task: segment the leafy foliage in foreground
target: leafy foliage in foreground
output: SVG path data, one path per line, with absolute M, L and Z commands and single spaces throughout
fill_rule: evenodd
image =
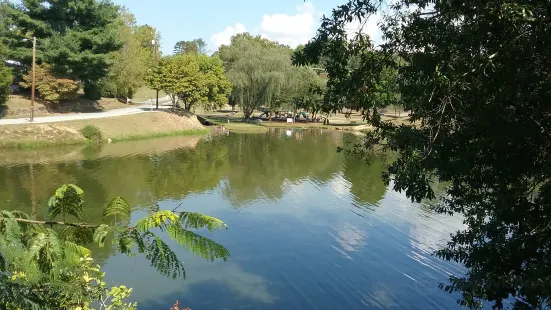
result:
M 224 247 L 189 230 L 205 228 L 212 230 L 226 228 L 225 224 L 218 219 L 197 213 L 158 210 L 137 221 L 135 226 L 129 226 L 130 206 L 122 197 L 114 198 L 105 208 L 103 213 L 105 220 L 114 220 L 114 225 L 103 224 L 99 225 L 78 222 L 84 211 L 83 190 L 74 184 L 65 184 L 56 191 L 49 201 L 49 220 L 45 221 L 36 220 L 19 211 L 0 211 L 0 308 L 17 309 L 44 308 L 49 309 L 89 309 L 92 302 L 99 302 L 105 309 L 134 309 L 137 305 L 125 303 L 124 299 L 130 295 L 131 290 L 123 286 L 110 288 L 102 281 L 103 275 L 90 257 L 91 251 L 85 246 L 94 242 L 104 247 L 106 238 L 113 239 L 119 252 L 130 255 L 136 252 L 144 255 L 161 274 L 172 277 L 185 277 L 184 266 L 172 249 L 153 230 L 163 232 L 179 244 L 201 257 L 212 260 L 220 258 L 225 261 L 231 255 Z M 76 219 L 75 223 L 67 219 Z
M 328 95 L 332 109 L 337 110 L 349 101 L 360 105 L 369 121 L 376 129 L 368 135 L 362 147 L 372 151 L 382 146 L 397 153 L 397 158 L 387 169 L 383 178 L 398 191 L 404 191 L 414 201 L 435 197 L 431 182 L 435 179 L 449 184 L 436 211 L 462 215 L 467 228 L 454 234 L 447 247 L 437 252 L 438 257 L 463 263 L 469 271 L 462 277 L 451 277 L 449 285 L 441 285 L 446 291 L 462 293 L 459 304 L 478 308 L 483 300 L 491 301 L 497 309 L 505 308 L 507 299 L 514 299 L 514 309 L 549 309 L 551 304 L 551 163 L 551 106 L 548 102 L 551 88 L 551 41 L 542 39 L 551 33 L 549 1 L 492 1 L 480 0 L 458 1 L 429 1 L 423 0 L 379 1 L 351 0 L 334 11 L 332 17 L 324 19 L 316 37 L 304 50 L 311 62 L 323 57 L 329 74 Z M 398 71 L 394 83 L 400 96 L 398 100 L 412 113 L 411 124 L 398 125 L 381 121 L 377 111 L 386 105 L 384 94 L 392 95 L 393 90 L 380 87 L 385 68 Z M 345 28 L 352 21 L 363 22 L 376 14 L 382 14 L 381 27 L 386 42 L 376 49 L 368 37 L 359 33 L 350 40 Z M 350 66 L 352 57 L 360 57 L 357 66 Z M 404 62 L 395 62 L 399 56 Z

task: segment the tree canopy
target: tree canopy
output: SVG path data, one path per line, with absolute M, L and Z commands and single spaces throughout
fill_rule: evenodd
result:
M 103 91 L 102 95 L 106 97 L 127 98 L 132 98 L 137 89 L 145 84 L 145 77 L 149 69 L 153 68 L 155 53 L 152 41 L 157 38 L 155 29 L 147 25 L 137 26 L 134 15 L 123 8 L 116 22 L 117 30 L 119 38 L 123 43 L 122 48 L 110 54 L 112 65 L 103 86 Z
M 208 56 L 204 54 L 180 54 L 163 58 L 148 76 L 148 83 L 154 89 L 161 89 L 168 93 L 173 99 L 173 103 L 182 102 L 185 110 L 190 111 L 191 107 L 201 102 L 206 109 L 220 107 L 227 103 L 228 95 L 231 91 L 231 85 L 224 74 L 224 69 L 222 61 L 216 56 Z
M 184 54 L 188 53 L 201 54 L 205 54 L 207 53 L 206 48 L 206 43 L 202 38 L 198 38 L 190 41 L 180 41 L 175 44 L 174 49 L 174 54 Z
M 244 111 L 245 118 L 249 118 L 256 109 L 263 106 L 270 108 L 279 107 L 292 107 L 293 97 L 310 86 L 309 82 L 318 78 L 315 73 L 307 69 L 294 67 L 291 62 L 292 50 L 288 47 L 263 38 L 246 33 L 233 36 L 230 45 L 220 47 L 218 54 L 224 63 L 228 77 L 234 87 L 231 96 L 233 101 L 238 103 Z
M 9 95 L 10 90 L 10 86 L 13 78 L 11 70 L 5 65 L 7 50 L 2 41 L 0 41 L 0 106 L 5 103 Z M 0 23 L 0 36 L 2 32 L 2 26 Z
M 551 169 L 549 147 L 551 143 L 551 105 L 547 104 L 551 88 L 551 41 L 544 39 L 551 31 L 549 3 L 545 2 L 507 1 L 375 1 L 351 0 L 334 10 L 332 16 L 324 19 L 317 35 L 304 49 L 305 62 L 316 62 L 324 56 L 329 77 L 327 91 L 330 109 L 337 110 L 351 101 L 366 111 L 366 118 L 375 128 L 361 145 L 361 151 L 376 151 L 382 148 L 396 152 L 397 157 L 386 169 L 382 178 L 397 191 L 403 191 L 414 201 L 435 197 L 431 184 L 435 179 L 448 185 L 440 203 L 435 208 L 439 213 L 462 214 L 467 228 L 454 234 L 447 246 L 436 253 L 441 258 L 462 263 L 468 268 L 464 276 L 450 278 L 450 282 L 441 286 L 447 291 L 461 293 L 460 304 L 477 308 L 483 300 L 491 301 L 496 309 L 503 309 L 512 298 L 516 309 L 548 309 L 551 296 L 550 265 Z M 382 16 L 380 24 L 385 41 L 377 47 L 363 33 L 350 38 L 344 28 L 352 21 L 363 22 L 376 14 Z M 381 121 L 378 110 L 386 105 L 387 99 L 396 100 L 411 112 L 411 123 L 402 125 Z M 389 71 L 395 71 L 392 83 L 383 83 Z M 349 65 L 353 57 L 360 58 L 355 67 Z
M 107 75 L 110 64 L 109 53 L 118 50 L 122 44 L 117 35 L 117 31 L 114 22 L 118 16 L 118 7 L 110 2 L 93 0 L 47 1 L 24 0 L 19 4 L 14 4 L 10 2 L 3 2 L 0 6 L 0 13 L 6 34 L 4 39 L 9 48 L 8 57 L 28 65 L 32 62 L 32 36 L 37 37 L 37 60 L 52 65 L 54 71 L 69 78 L 80 81 L 86 85 L 85 92 L 94 89 L 93 85 Z

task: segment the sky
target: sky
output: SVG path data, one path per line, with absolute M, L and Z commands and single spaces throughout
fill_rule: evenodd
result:
M 346 2 L 345 0 L 296 0 L 163 0 L 114 0 L 115 3 L 126 6 L 136 17 L 138 24 L 149 24 L 161 32 L 161 48 L 164 54 L 171 54 L 175 43 L 181 40 L 192 40 L 201 37 L 206 43 L 209 51 L 215 51 L 221 44 L 228 44 L 232 35 L 243 32 L 248 32 L 255 35 L 261 35 L 269 39 L 294 47 L 308 42 L 315 34 L 323 14 L 330 15 L 333 8 Z M 372 22 L 367 28 L 377 27 Z

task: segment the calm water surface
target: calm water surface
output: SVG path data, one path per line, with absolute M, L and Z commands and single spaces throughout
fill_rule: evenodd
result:
M 158 204 L 163 209 L 173 209 L 182 203 L 181 209 L 201 212 L 220 218 L 228 224 L 230 230 L 200 233 L 227 247 L 231 254 L 229 261 L 205 261 L 168 240 L 185 263 L 187 278 L 173 280 L 160 276 L 144 258 L 117 255 L 111 246 L 92 249 L 112 284 L 124 284 L 134 288 L 133 299 L 139 303 L 139 309 L 168 309 L 176 300 L 194 310 L 223 309 L 457 309 L 456 297 L 438 289 L 438 282 L 445 282 L 450 274 L 460 275 L 463 271 L 462 266 L 441 261 L 431 255 L 434 250 L 445 244 L 451 232 L 462 228 L 461 219 L 434 214 L 424 205 L 412 204 L 405 196 L 388 190 L 380 180 L 383 163 L 377 158 L 367 165 L 361 160 L 336 153 L 335 148 L 357 137 L 334 131 L 274 130 L 266 134 L 172 138 L 107 145 L 96 148 L 73 147 L 39 150 L 1 151 L 0 160 L 0 199 L 8 208 L 23 210 L 42 218 L 47 214 L 46 201 L 62 183 L 75 183 L 85 190 L 87 221 L 101 222 L 102 206 L 115 196 L 123 196 L 134 206 L 133 221 L 141 217 L 147 208 Z

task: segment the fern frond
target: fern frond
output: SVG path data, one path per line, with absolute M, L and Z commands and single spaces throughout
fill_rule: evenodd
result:
M 165 229 L 167 224 L 177 223 L 179 220 L 179 216 L 175 213 L 171 211 L 167 210 L 161 210 L 151 214 L 136 222 L 136 229 L 141 232 L 146 232 L 154 228 L 159 228 L 163 231 Z
M 21 229 L 13 213 L 9 211 L 3 210 L 0 213 L 0 233 L 5 239 L 8 244 L 17 245 L 21 245 Z
M 65 258 L 71 262 L 78 262 L 81 257 L 83 257 L 91 255 L 91 251 L 88 249 L 84 247 L 70 241 L 65 241 L 63 244 L 64 253 Z
M 170 276 L 174 279 L 179 276 L 183 276 L 185 279 L 185 270 L 183 264 L 169 246 L 154 234 L 149 232 L 144 235 L 147 245 L 145 254 L 147 259 L 150 261 L 152 267 L 156 268 L 161 274 L 168 277 Z
M 130 235 L 130 231 L 126 231 L 126 232 L 120 235 L 119 236 L 117 246 L 118 251 L 123 254 L 127 254 L 127 255 L 131 254 L 132 248 L 136 243 L 135 239 Z M 134 232 L 136 232 L 135 229 Z
M 121 197 L 116 197 L 106 206 L 103 215 L 104 219 L 105 218 L 112 216 L 122 219 L 130 217 L 131 211 L 130 207 L 127 201 Z
M 74 242 L 78 244 L 88 244 L 94 241 L 93 237 L 94 235 L 94 228 L 89 227 L 85 227 L 65 226 L 59 233 L 59 239 Z
M 50 198 L 48 203 L 49 209 L 50 218 L 54 219 L 60 214 L 64 216 L 67 214 L 75 216 L 78 219 L 80 219 L 82 215 L 82 207 L 84 202 L 83 195 L 84 193 L 82 189 L 77 186 L 73 184 L 65 184 L 57 189 L 54 195 Z
M 63 251 L 61 243 L 57 237 L 57 234 L 53 230 L 48 228 L 45 233 L 40 233 L 30 240 L 29 257 L 34 260 L 39 264 L 41 270 L 45 272 L 57 271 L 57 269 L 53 267 L 56 261 L 60 259 L 63 255 Z
M 208 260 L 214 261 L 216 259 L 220 258 L 226 261 L 230 257 L 230 253 L 225 247 L 206 237 L 204 237 L 195 233 L 184 229 L 178 225 L 172 225 L 167 228 L 167 232 L 171 239 L 192 252 L 196 255 Z
M 22 235 L 33 232 L 36 230 L 36 225 L 29 223 L 18 221 L 19 226 L 21 230 Z M 4 211 L 6 212 L 10 212 L 13 216 L 14 217 L 20 219 L 31 220 L 31 216 L 30 216 L 24 212 L 16 210 L 12 211 Z
M 216 229 L 223 229 L 223 228 L 227 229 L 227 225 L 222 221 L 220 219 L 199 213 L 193 212 L 182 212 L 180 215 L 180 223 L 184 229 L 198 229 L 202 228 L 207 227 L 210 232 Z
M 108 225 L 104 224 L 101 224 L 95 231 L 93 237 L 94 242 L 98 243 L 99 246 L 102 247 L 104 246 L 105 239 L 108 234 L 112 231 L 112 227 Z

